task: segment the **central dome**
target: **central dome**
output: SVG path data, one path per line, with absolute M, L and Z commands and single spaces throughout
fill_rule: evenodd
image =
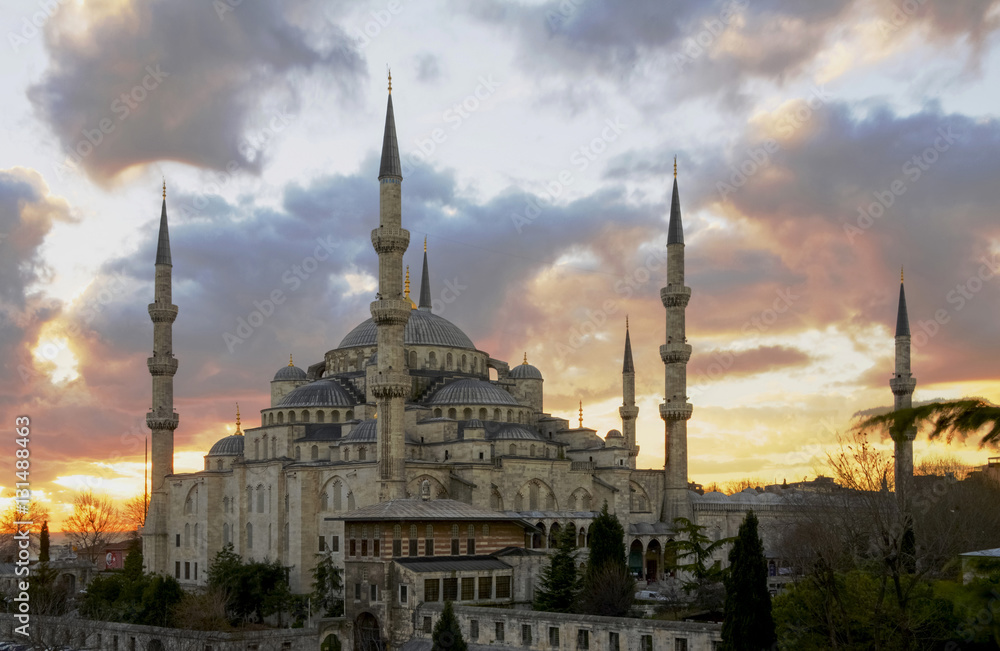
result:
M 412 310 L 404 332 L 404 345 L 432 345 L 475 350 L 475 346 L 466 334 L 449 321 L 427 310 Z M 377 326 L 370 317 L 349 332 L 339 344 L 339 349 L 363 346 L 374 346 L 377 342 Z

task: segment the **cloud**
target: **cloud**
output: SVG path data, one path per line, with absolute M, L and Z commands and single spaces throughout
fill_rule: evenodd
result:
M 220 171 L 234 164 L 256 174 L 262 167 L 261 155 L 246 134 L 265 129 L 283 112 L 294 111 L 301 102 L 300 83 L 307 74 L 320 74 L 340 100 L 350 100 L 354 84 L 363 73 L 363 63 L 351 40 L 333 22 L 307 19 L 319 11 L 311 2 L 273 3 L 243 3 L 235 7 L 223 4 L 131 0 L 113 8 L 103 4 L 63 5 L 45 25 L 46 44 L 52 63 L 42 79 L 27 92 L 38 113 L 55 132 L 69 162 L 83 169 L 92 179 L 106 185 L 131 166 L 169 159 Z M 219 4 L 232 11 L 216 14 Z M 66 168 L 62 160 L 55 168 Z
M 747 350 L 717 349 L 705 351 L 698 356 L 693 358 L 688 368 L 688 377 L 697 377 L 703 375 L 716 375 L 728 377 L 746 376 L 804 366 L 810 363 L 811 357 L 801 350 L 784 346 L 761 346 Z M 715 366 L 721 367 L 721 371 L 713 370 Z
M 416 74 L 417 80 L 423 83 L 433 83 L 439 81 L 442 75 L 440 58 L 432 53 L 422 53 L 416 57 Z

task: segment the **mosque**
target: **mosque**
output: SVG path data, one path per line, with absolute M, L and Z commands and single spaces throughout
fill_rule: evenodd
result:
M 155 291 L 148 311 L 154 326 L 154 353 L 148 360 L 153 400 L 146 422 L 152 431 L 152 495 L 143 537 L 146 570 L 172 575 L 188 588 L 205 584 L 210 560 L 228 543 L 245 559 L 276 559 L 288 569 L 292 592 L 309 592 L 316 560 L 329 553 L 342 567 L 362 550 L 370 556 L 417 555 L 415 515 L 456 523 L 439 530 L 428 524 L 426 535 L 444 538 L 421 547 L 426 555 L 459 556 L 457 521 L 478 523 L 461 530 L 466 553 L 510 546 L 524 532 L 523 548 L 548 548 L 562 528 L 573 527 L 582 546 L 590 523 L 605 503 L 624 525 L 631 569 L 652 580 L 663 577 L 678 516 L 703 525 L 711 538 L 734 535 L 749 507 L 759 513 L 763 532 L 792 505 L 774 493 L 700 494 L 689 488 L 687 468 L 687 422 L 694 412 L 686 393 L 688 361 L 693 351 L 686 338 L 685 314 L 692 290 L 685 285 L 684 235 L 675 166 L 666 242 L 668 257 L 666 285 L 659 291 L 666 318 L 665 340 L 659 349 L 665 372 L 664 399 L 658 410 L 664 422 L 664 464 L 656 468 L 637 468 L 635 376 L 629 331 L 623 333 L 621 430 L 600 433 L 544 411 L 544 374 L 525 358 L 512 364 L 478 348 L 460 327 L 434 312 L 426 241 L 417 300 L 410 299 L 408 272 L 404 280 L 403 257 L 411 242 L 401 218 L 402 177 L 393 110 L 390 82 L 378 182 L 381 210 L 370 239 L 378 259 L 378 291 L 367 318 L 321 357 L 300 369 L 291 359 L 272 376 L 270 406 L 260 411 L 260 424 L 243 430 L 238 413 L 235 433 L 216 442 L 204 457 L 204 470 L 179 475 L 173 471 L 173 437 L 180 420 L 173 407 L 173 377 L 177 368 L 170 330 L 179 310 L 171 298 L 171 260 L 165 188 L 155 262 Z M 902 284 L 896 335 L 896 368 L 891 387 L 899 406 L 908 404 L 915 385 L 909 366 L 909 332 Z M 897 442 L 897 458 L 912 460 L 912 442 Z M 352 523 L 369 522 L 360 537 Z

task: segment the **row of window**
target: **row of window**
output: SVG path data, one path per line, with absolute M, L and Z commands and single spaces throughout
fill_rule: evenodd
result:
M 183 580 L 192 580 L 192 563 L 186 560 L 183 564 Z M 182 565 L 181 561 L 175 561 L 175 579 L 181 579 L 181 569 Z M 198 581 L 198 563 L 196 560 L 193 564 L 193 580 Z
M 497 576 L 495 582 L 492 576 L 475 577 L 434 579 L 424 579 L 424 601 L 428 602 L 447 601 L 478 601 L 494 599 L 509 599 L 511 595 L 511 576 Z
M 590 650 L 592 641 L 592 631 L 588 629 L 576 629 L 576 650 Z M 609 631 L 608 636 L 608 642 L 605 648 L 609 651 L 622 651 L 621 637 L 619 632 Z M 533 626 L 529 624 L 521 624 L 521 646 L 529 646 L 533 644 Z M 505 642 L 507 624 L 503 621 L 494 621 L 494 642 Z M 548 631 L 548 644 L 554 648 L 560 648 L 560 627 L 549 626 Z M 642 634 L 640 638 L 639 651 L 654 651 L 653 636 L 649 634 Z M 479 620 L 474 619 L 469 622 L 469 640 L 478 642 L 480 635 Z M 688 638 L 674 638 L 673 651 L 688 651 Z M 424 616 L 422 624 L 424 634 L 431 634 L 433 625 L 432 617 Z M 712 647 L 713 651 L 719 648 L 719 641 L 712 641 Z
M 262 426 L 281 424 L 285 424 L 285 411 L 278 411 L 262 415 Z M 311 415 L 309 410 L 303 410 L 297 416 L 294 410 L 287 411 L 287 418 L 289 425 L 298 422 L 307 423 L 311 422 Z M 334 410 L 330 412 L 330 423 L 340 423 L 340 410 Z M 326 423 L 326 413 L 322 410 L 318 410 L 315 416 L 315 422 L 320 423 Z M 344 421 L 350 421 L 354 419 L 354 410 L 347 410 L 344 414 Z M 263 439 L 265 456 L 267 452 L 267 438 L 266 435 Z M 274 448 L 272 445 L 272 456 L 276 456 L 273 454 Z
M 360 530 L 361 537 L 358 541 L 358 525 L 350 525 L 348 532 L 348 556 L 381 556 L 382 527 L 376 524 L 371 529 L 366 525 L 361 525 Z M 393 525 L 392 557 L 419 556 L 419 533 L 417 525 L 410 525 L 405 554 L 404 549 L 401 525 Z M 476 555 L 476 525 L 469 524 L 465 529 L 465 555 Z M 424 529 L 423 552 L 424 556 L 434 556 L 434 527 L 429 523 Z M 461 554 L 460 526 L 456 524 L 451 526 L 451 543 L 450 554 L 455 557 Z M 483 524 L 481 535 L 485 538 L 489 536 L 489 525 Z M 320 536 L 320 551 L 324 551 L 325 539 Z

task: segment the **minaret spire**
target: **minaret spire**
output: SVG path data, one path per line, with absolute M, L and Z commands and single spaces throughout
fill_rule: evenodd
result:
M 917 381 L 911 374 L 910 343 L 911 339 L 905 295 L 902 268 L 900 285 L 895 336 L 895 364 L 894 373 L 889 383 L 894 397 L 894 410 L 907 409 L 912 407 L 912 397 Z M 895 454 L 894 466 L 896 498 L 900 509 L 905 516 L 909 517 L 911 508 L 913 467 L 913 458 L 912 443 L 917 433 L 915 427 L 906 431 L 901 438 L 894 440 Z
M 687 489 L 687 421 L 692 417 L 693 407 L 687 400 L 687 366 L 692 350 L 686 339 L 686 310 L 692 291 L 685 284 L 684 240 L 677 179 L 676 174 L 673 183 L 667 242 L 667 285 L 659 292 L 666 311 L 666 344 L 660 347 L 660 355 L 665 367 L 665 402 L 660 405 L 660 414 L 665 423 L 665 486 L 660 515 L 661 521 L 672 524 L 676 517 L 691 518 L 691 507 Z
M 172 304 L 172 272 L 166 204 L 166 187 L 164 180 L 162 204 L 154 269 L 154 302 L 147 306 L 153 326 L 153 355 L 147 359 L 147 366 L 152 377 L 152 407 L 146 417 L 147 426 L 151 429 L 152 451 L 150 504 L 143 532 L 144 559 L 147 570 L 151 572 L 168 572 L 166 477 L 173 474 L 174 432 L 180 421 L 173 407 L 173 380 L 178 364 L 172 350 L 172 325 L 178 313 L 178 307 Z
M 405 472 L 404 406 L 406 398 L 410 396 L 412 385 L 408 374 L 404 348 L 404 331 L 411 314 L 412 304 L 403 294 L 403 257 L 408 247 L 410 233 L 401 226 L 401 189 L 402 177 L 391 96 L 391 92 L 388 97 L 379 178 L 380 207 L 379 226 L 372 231 L 371 239 L 379 260 L 379 287 L 377 300 L 369 305 L 376 328 L 378 355 L 375 373 L 369 376 L 369 387 L 376 404 L 377 426 L 377 462 L 379 478 L 378 501 L 384 501 L 406 497 Z
M 626 332 L 622 375 L 623 391 L 623 403 L 619 410 L 622 421 L 622 430 L 630 457 L 630 466 L 634 469 L 639 448 L 636 444 L 636 421 L 639 409 L 635 403 L 635 375 L 627 316 L 626 317 Z
M 424 250 L 419 302 L 419 309 L 429 311 L 432 309 L 432 303 L 429 279 L 427 245 L 427 240 L 425 236 L 424 243 Z

